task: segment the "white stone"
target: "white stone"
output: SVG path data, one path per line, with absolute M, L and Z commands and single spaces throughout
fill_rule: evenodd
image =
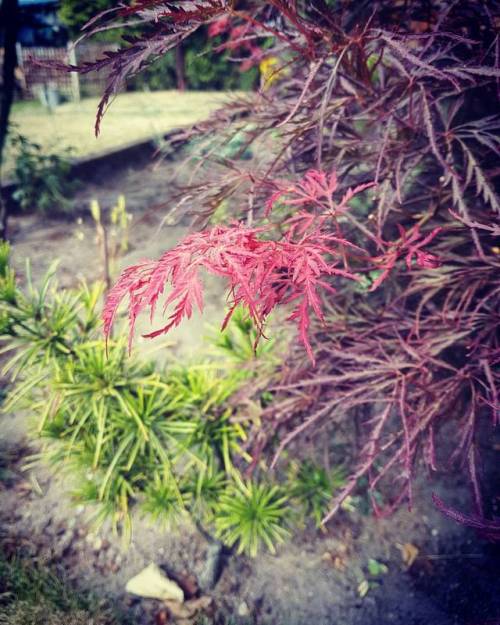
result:
M 151 563 L 137 575 L 129 580 L 126 585 L 126 591 L 130 593 L 141 597 L 162 600 L 172 600 L 181 603 L 184 601 L 184 594 L 182 589 L 173 581 L 168 578 L 164 573 L 155 563 Z
M 242 601 L 238 607 L 238 616 L 243 617 L 249 616 L 250 615 L 250 611 L 248 606 L 246 602 Z

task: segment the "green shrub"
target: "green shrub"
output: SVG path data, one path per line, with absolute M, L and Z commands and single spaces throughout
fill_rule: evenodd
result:
M 263 343 L 255 355 L 255 331 L 241 311 L 236 312 L 226 334 L 212 339 L 212 348 L 219 358 L 200 364 L 169 364 L 165 370 L 128 352 L 124 343 L 110 340 L 107 346 L 101 338 L 97 311 L 103 286 L 83 286 L 73 291 L 57 290 L 52 267 L 39 288 L 33 286 L 28 265 L 25 288 L 19 288 L 8 263 L 8 246 L 0 247 L 0 313 L 3 319 L 2 352 L 11 355 L 3 370 L 10 375 L 13 382 L 3 408 L 9 410 L 22 406 L 37 418 L 41 449 L 32 460 L 50 463 L 55 473 L 68 475 L 74 500 L 93 507 L 97 524 L 107 519 L 128 541 L 132 531 L 132 508 L 169 527 L 188 517 L 239 550 L 254 556 L 261 545 L 271 550 L 287 537 L 292 504 L 314 512 L 327 500 L 327 488 L 333 485 L 333 477 L 316 469 L 317 480 L 312 482 L 313 490 L 308 492 L 311 477 L 293 471 L 273 478 L 257 463 L 252 479 L 244 481 L 240 473 L 253 460 L 245 448 L 249 430 L 257 423 L 265 402 L 239 405 L 237 397 L 245 384 L 255 385 L 258 372 L 272 370 L 274 343 Z
M 95 597 L 78 592 L 50 570 L 32 559 L 28 559 L 19 554 L 7 558 L 4 554 L 0 554 L 0 625 L 89 625 L 116 625 L 119 621 L 117 615 Z
M 214 53 L 212 43 L 199 41 L 196 46 L 192 43 L 185 53 L 185 70 L 187 83 L 190 88 L 197 90 L 237 90 L 248 91 L 256 86 L 259 76 L 259 69 L 254 67 L 244 73 L 240 71 L 238 65 L 229 61 L 229 54 L 222 55 Z
M 257 555 L 259 547 L 263 544 L 274 554 L 276 544 L 282 543 L 289 534 L 285 526 L 289 509 L 289 502 L 284 490 L 275 485 L 237 480 L 231 487 L 224 492 L 216 513 L 215 523 L 217 535 L 227 544 L 231 546 L 238 544 L 238 553 L 246 552 L 251 556 Z
M 0 278 L 0 314 L 4 319 L 0 341 L 5 344 L 0 353 L 15 352 L 4 367 L 3 374 L 10 373 L 14 380 L 22 373 L 28 384 L 34 383 L 32 375 L 48 376 L 51 365 L 62 357 L 68 357 L 73 352 L 74 346 L 90 335 L 98 326 L 96 307 L 102 293 L 102 287 L 98 284 L 89 287 L 84 283 L 78 291 L 58 291 L 54 282 L 55 264 L 50 268 L 38 289 L 33 285 L 29 263 L 26 264 L 26 287 L 23 291 L 17 287 L 13 271 L 9 267 Z M 31 386 L 26 390 L 17 385 L 13 393 L 19 399 Z M 30 376 L 26 375 L 29 367 Z
M 300 465 L 292 464 L 289 478 L 292 485 L 291 496 L 297 499 L 307 516 L 313 518 L 317 527 L 321 527 L 321 521 L 328 510 L 328 506 L 331 501 L 333 493 L 345 485 L 345 473 L 341 467 L 336 467 L 332 470 L 328 470 L 309 461 L 303 461 Z
M 46 154 L 42 146 L 21 135 L 13 135 L 11 142 L 16 152 L 14 173 L 18 184 L 12 196 L 22 209 L 34 209 L 43 213 L 62 211 L 69 211 L 71 207 L 70 197 L 76 186 L 70 175 L 71 167 L 67 152 L 62 154 L 52 153 Z

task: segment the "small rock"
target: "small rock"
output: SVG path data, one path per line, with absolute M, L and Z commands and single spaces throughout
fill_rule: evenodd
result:
M 223 560 L 223 548 L 221 543 L 215 540 L 213 543 L 209 544 L 205 562 L 203 569 L 199 577 L 199 584 L 202 590 L 205 591 L 212 589 L 217 582 L 222 572 Z
M 163 600 L 172 600 L 181 604 L 184 600 L 184 593 L 180 586 L 175 582 L 169 579 L 159 567 L 155 563 L 151 563 L 137 575 L 129 580 L 126 585 L 126 591 L 141 597 Z
M 239 605 L 237 611 L 238 616 L 242 617 L 246 617 L 250 615 L 250 611 L 248 606 L 246 602 L 242 601 Z
M 99 537 L 97 537 L 93 540 L 92 545 L 92 549 L 94 552 L 98 552 L 101 550 L 103 543 L 102 539 Z

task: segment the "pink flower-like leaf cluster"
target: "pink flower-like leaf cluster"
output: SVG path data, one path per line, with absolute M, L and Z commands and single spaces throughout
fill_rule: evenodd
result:
M 372 285 L 371 290 L 375 290 L 388 276 L 393 269 L 400 258 L 404 257 L 407 268 L 411 270 L 413 258 L 418 266 L 422 268 L 435 269 L 441 265 L 441 259 L 435 255 L 425 251 L 422 248 L 433 240 L 442 228 L 435 228 L 430 233 L 425 236 L 422 235 L 418 224 L 414 226 L 406 232 L 402 226 L 398 224 L 398 229 L 400 234 L 400 238 L 397 242 L 388 243 L 380 242 L 389 249 L 384 254 L 371 259 L 382 269 L 381 273 Z
M 373 182 L 365 183 L 347 191 L 338 203 L 333 203 L 333 195 L 338 187 L 338 179 L 335 170 L 328 174 L 323 171 L 310 169 L 301 180 L 294 184 L 276 184 L 277 189 L 270 197 L 266 203 L 266 214 L 270 213 L 273 207 L 278 201 L 285 206 L 297 206 L 312 205 L 327 211 L 332 215 L 339 215 L 346 209 L 349 201 L 357 194 L 364 190 L 374 186 Z
M 263 336 L 268 315 L 278 306 L 292 304 L 289 319 L 297 324 L 299 336 L 313 364 L 315 359 L 309 338 L 311 315 L 323 322 L 321 292 L 335 292 L 332 277 L 355 280 L 360 278 L 349 269 L 348 252 L 355 251 L 369 261 L 369 255 L 344 237 L 335 218 L 347 208 L 347 203 L 353 196 L 372 185 L 365 184 L 348 191 L 337 204 L 332 197 L 337 187 L 337 175 L 311 170 L 296 185 L 280 187 L 265 206 L 268 212 L 279 198 L 290 205 L 299 207 L 298 213 L 285 222 L 285 232 L 278 241 L 272 238 L 273 226 L 249 227 L 238 223 L 225 227 L 219 226 L 188 236 L 155 261 L 146 260 L 124 270 L 107 297 L 103 314 L 105 337 L 109 337 L 118 308 L 125 298 L 129 297 L 129 340 L 131 346 L 137 317 L 143 310 L 149 310 L 152 323 L 160 299 L 168 286 L 162 306 L 164 315 L 169 313 L 165 324 L 145 336 L 151 338 L 167 333 L 193 314 L 195 308 L 203 311 L 203 287 L 200 270 L 226 279 L 229 310 L 222 324 L 224 330 L 237 306 L 244 306 L 258 331 L 258 339 Z M 402 230 L 399 242 L 386 244 L 387 253 L 372 260 L 384 270 L 373 286 L 378 286 L 387 276 L 401 256 L 405 254 L 408 268 L 414 256 L 421 267 L 437 267 L 438 259 L 420 249 L 437 235 L 437 229 L 422 239 L 417 226 L 407 233 Z
M 263 336 L 266 319 L 277 305 L 293 302 L 294 308 L 289 318 L 297 322 L 300 337 L 312 362 L 314 358 L 308 335 L 311 312 L 323 320 L 319 291 L 323 289 L 335 290 L 325 281 L 330 275 L 356 280 L 354 275 L 340 266 L 340 254 L 333 244 L 349 245 L 348 241 L 340 241 L 335 237 L 310 228 L 295 238 L 300 229 L 295 218 L 286 235 L 278 241 L 261 238 L 267 228 L 250 228 L 237 224 L 227 227 L 218 227 L 190 235 L 156 261 L 145 261 L 126 269 L 108 294 L 103 314 L 105 336 L 109 336 L 118 307 L 125 297 L 129 297 L 130 341 L 133 336 L 135 321 L 141 311 L 149 309 L 152 320 L 159 300 L 168 284 L 170 290 L 163 304 L 163 312 L 173 307 L 165 325 L 145 336 L 150 338 L 166 333 L 186 318 L 190 318 L 195 307 L 203 311 L 203 290 L 200 274 L 201 269 L 226 279 L 229 304 L 229 311 L 221 327 L 226 326 L 235 308 L 240 304 L 244 306 L 257 327 L 259 336 Z

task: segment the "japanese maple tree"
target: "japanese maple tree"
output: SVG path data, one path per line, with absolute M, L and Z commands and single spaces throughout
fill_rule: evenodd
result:
M 276 68 L 259 93 L 237 99 L 196 129 L 180 131 L 177 138 L 228 143 L 237 133 L 245 135 L 244 148 L 255 152 L 249 161 L 219 158 L 216 148 L 208 149 L 189 191 L 199 205 L 197 224 L 202 227 L 156 261 L 145 261 L 125 271 L 109 294 L 103 318 L 108 335 L 120 301 L 128 296 L 131 326 L 145 307 L 153 313 L 165 289 L 164 309 L 173 306 L 164 325 L 149 336 L 167 331 L 203 305 L 201 268 L 226 280 L 230 315 L 235 306 L 243 303 L 262 336 L 268 314 L 277 306 L 289 307 L 289 319 L 297 324 L 302 346 L 292 346 L 280 379 L 269 381 L 274 400 L 263 409 L 261 429 L 249 434 L 254 443 L 252 468 L 270 451 L 276 464 L 287 445 L 300 457 L 300 437 L 306 430 L 313 443 L 339 427 L 355 424 L 360 451 L 352 450 L 352 473 L 345 488 L 333 502 L 326 522 L 363 479 L 368 483 L 375 511 L 381 515 L 406 499 L 411 505 L 413 475 L 422 464 L 433 474 L 441 465 L 465 467 L 472 489 L 472 513 L 453 512 L 437 497 L 436 503 L 445 513 L 493 536 L 499 535 L 490 484 L 481 479 L 481 442 L 498 424 L 500 274 L 498 244 L 500 204 L 497 197 L 499 140 L 498 96 L 500 88 L 498 21 L 487 3 L 395 2 L 290 2 L 283 0 L 238 3 L 215 0 L 178 3 L 155 0 L 140 0 L 98 17 L 87 31 L 142 22 L 145 36 L 126 41 L 120 49 L 77 70 L 110 69 L 110 80 L 98 110 L 97 131 L 109 100 L 126 78 L 206 24 L 218 50 L 230 50 L 243 69 L 268 59 Z M 235 223 L 207 228 L 208 218 L 227 199 Z M 446 448 L 450 435 L 456 440 L 451 455 Z

